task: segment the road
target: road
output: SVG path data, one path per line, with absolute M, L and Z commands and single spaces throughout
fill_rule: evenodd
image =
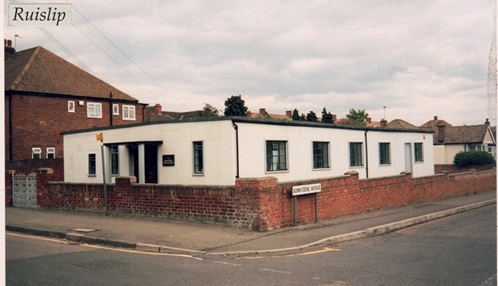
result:
M 467 285 L 496 285 L 496 209 L 493 205 L 381 236 L 342 243 L 318 251 L 282 257 L 241 258 L 219 257 L 199 257 L 131 252 L 71 244 L 64 241 L 22 236 L 8 233 L 7 238 L 7 285 Z

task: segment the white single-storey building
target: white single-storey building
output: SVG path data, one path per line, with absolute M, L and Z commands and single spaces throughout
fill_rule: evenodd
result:
M 216 185 L 227 186 L 234 185 L 236 178 L 275 176 L 280 182 L 339 176 L 349 171 L 358 171 L 360 178 L 372 178 L 396 175 L 402 172 L 411 172 L 414 177 L 434 175 L 433 139 L 432 131 L 416 129 L 369 128 L 320 123 L 284 121 L 238 117 L 221 117 L 188 121 L 157 121 L 124 126 L 97 128 L 89 130 L 70 131 L 64 133 L 64 174 L 66 182 L 101 183 L 105 172 L 106 181 L 111 183 L 116 176 L 136 176 L 139 183 L 148 183 L 190 185 Z M 99 133 L 102 137 L 97 139 Z

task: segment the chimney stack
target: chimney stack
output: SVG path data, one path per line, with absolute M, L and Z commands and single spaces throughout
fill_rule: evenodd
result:
M 292 118 L 292 111 L 288 110 L 287 112 L 286 110 L 286 115 L 288 118 Z
M 490 119 L 486 118 L 485 125 L 489 126 L 490 124 L 489 120 Z
M 155 111 L 157 115 L 161 115 L 162 113 L 162 106 L 160 104 L 156 103 L 154 106 L 154 111 Z
M 15 54 L 15 50 L 12 46 L 12 42 L 13 41 L 4 39 L 5 51 L 5 57 L 4 62 L 5 62 L 11 58 Z
M 380 121 L 380 127 L 382 127 L 386 128 L 387 126 L 387 120 L 383 119 Z
M 445 128 L 446 126 L 442 124 L 440 124 L 436 127 L 438 127 L 437 138 L 438 142 L 440 143 L 444 143 L 445 141 Z
M 259 110 L 259 114 L 264 117 L 266 117 L 266 109 L 264 108 L 260 108 Z

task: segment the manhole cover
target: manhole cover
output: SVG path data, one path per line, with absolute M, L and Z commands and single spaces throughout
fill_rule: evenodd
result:
M 109 260 L 104 260 L 94 261 L 83 263 L 77 263 L 74 265 L 84 268 L 92 270 L 100 270 L 105 269 L 126 265 L 126 263 L 125 263 L 111 259 L 107 259 Z

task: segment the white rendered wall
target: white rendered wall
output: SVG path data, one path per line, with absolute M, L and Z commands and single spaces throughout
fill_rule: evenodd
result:
M 65 181 L 74 182 L 102 183 L 100 144 L 95 138 L 96 133 L 103 133 L 105 144 L 128 142 L 163 141 L 158 147 L 158 184 L 200 185 L 234 185 L 236 174 L 236 133 L 231 120 L 217 120 L 198 122 L 164 123 L 64 135 L 65 165 Z M 367 177 L 365 142 L 365 130 L 358 130 L 288 125 L 275 125 L 258 123 L 236 122 L 238 127 L 239 145 L 239 174 L 241 178 L 275 176 L 281 182 L 339 176 L 349 171 L 357 171 L 362 179 Z M 371 130 L 367 132 L 368 140 L 368 178 L 396 175 L 405 170 L 404 143 L 410 143 L 412 147 L 413 176 L 424 176 L 434 174 L 434 158 L 431 133 L 383 132 Z M 287 141 L 287 153 L 288 171 L 266 172 L 266 143 L 268 141 Z M 330 168 L 322 169 L 313 169 L 313 143 L 317 141 L 329 142 L 329 156 Z M 204 156 L 204 175 L 193 174 L 193 141 L 202 141 Z M 349 142 L 363 142 L 363 166 L 349 167 Z M 133 172 L 128 151 L 125 145 L 120 145 L 120 176 L 130 176 Z M 380 166 L 379 161 L 379 142 L 391 142 L 391 164 Z M 93 177 L 88 177 L 88 153 L 95 153 L 97 161 L 97 174 Z M 414 162 L 414 142 L 424 143 L 424 162 Z M 162 155 L 175 155 L 175 166 L 162 166 Z

